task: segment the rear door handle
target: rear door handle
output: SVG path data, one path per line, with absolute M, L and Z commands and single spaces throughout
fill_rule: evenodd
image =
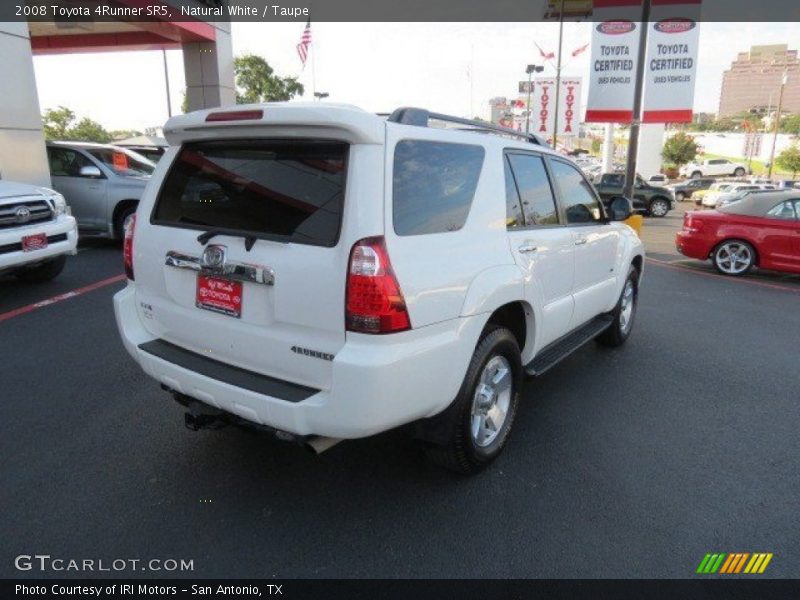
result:
M 584 245 L 587 243 L 587 239 L 585 238 L 579 238 L 579 239 L 575 241 L 575 245 Z
M 524 244 L 518 247 L 518 251 L 523 254 L 533 253 L 537 251 L 538 247 L 528 244 Z

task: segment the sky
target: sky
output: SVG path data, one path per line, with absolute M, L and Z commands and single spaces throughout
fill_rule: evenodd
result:
M 374 112 L 389 112 L 398 106 L 418 106 L 453 115 L 489 117 L 488 100 L 497 96 L 516 96 L 518 82 L 526 78 L 525 65 L 541 62 L 536 44 L 548 52 L 557 50 L 559 26 L 555 23 L 342 23 L 313 22 L 315 90 L 329 93 L 329 101 L 353 104 Z M 141 129 L 162 125 L 168 117 L 162 52 L 155 51 L 35 56 L 34 62 L 41 109 L 69 106 L 79 117 L 90 117 L 110 129 Z M 791 49 L 800 46 L 796 23 L 702 23 L 694 106 L 697 112 L 717 112 L 723 72 L 740 53 L 757 44 L 788 43 Z M 295 49 L 305 23 L 234 23 L 232 29 L 234 55 L 251 53 L 263 56 L 281 76 L 297 76 L 306 86 L 307 99 L 312 97 L 311 59 L 303 70 Z M 590 42 L 591 23 L 564 23 L 564 75 L 588 77 L 590 50 L 572 60 L 570 52 Z M 173 112 L 179 112 L 185 86 L 181 51 L 169 50 L 167 57 Z M 555 67 L 548 61 L 544 75 L 555 75 Z M 588 89 L 583 86 L 584 104 Z

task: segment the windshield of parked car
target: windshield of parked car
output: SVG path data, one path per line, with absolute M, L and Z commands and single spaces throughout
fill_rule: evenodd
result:
M 96 159 L 99 160 L 118 175 L 125 176 L 150 176 L 153 172 L 155 168 L 155 163 L 136 153 L 122 148 L 91 148 L 86 150 Z

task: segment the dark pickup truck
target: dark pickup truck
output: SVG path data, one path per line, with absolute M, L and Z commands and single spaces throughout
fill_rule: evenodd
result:
M 634 210 L 648 216 L 665 217 L 673 207 L 674 197 L 671 191 L 664 187 L 654 186 L 647 183 L 641 177 L 637 176 L 632 199 Z M 595 180 L 594 184 L 604 203 L 607 207 L 613 197 L 623 195 L 623 191 L 625 175 L 621 173 L 607 173 L 599 176 Z

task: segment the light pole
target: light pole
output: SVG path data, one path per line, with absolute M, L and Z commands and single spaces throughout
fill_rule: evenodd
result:
M 773 172 L 776 146 L 780 125 L 783 101 L 785 87 L 788 81 L 788 71 L 784 70 L 782 77 L 777 110 L 775 118 L 773 138 L 768 171 L 768 178 L 771 179 Z
M 532 75 L 534 72 L 538 73 L 543 71 L 544 67 L 536 65 L 530 64 L 526 68 L 526 73 L 528 76 L 527 95 L 526 112 L 526 134 L 529 134 L 531 107 L 532 79 Z
M 167 60 L 166 54 L 166 50 L 162 48 L 162 52 L 164 73 L 166 96 L 166 100 L 168 112 L 168 116 L 172 118 L 171 99 L 170 95 L 169 78 Z
M 314 95 L 317 100 L 317 101 L 321 101 L 323 99 L 328 97 L 330 93 L 324 92 L 314 92 Z

